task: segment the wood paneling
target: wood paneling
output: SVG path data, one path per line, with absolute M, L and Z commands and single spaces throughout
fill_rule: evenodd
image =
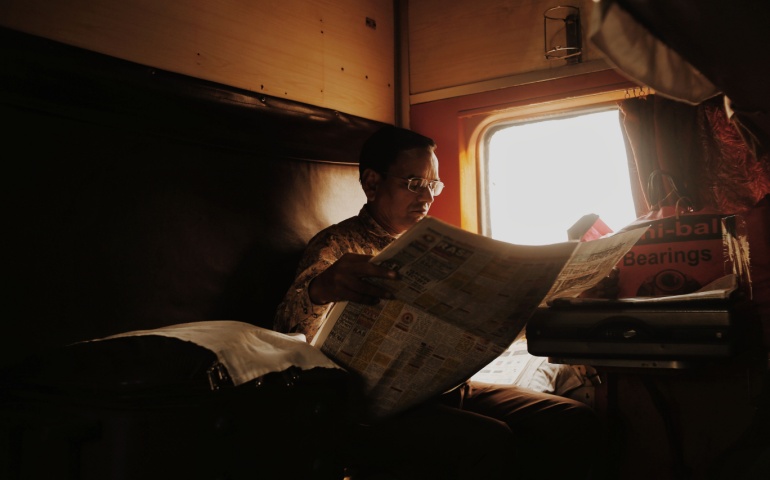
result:
M 0 5 L 0 25 L 138 63 L 235 87 L 332 109 L 371 119 L 392 123 L 395 117 L 394 19 L 392 2 L 380 0 L 59 0 L 1 0 Z
M 561 3 L 553 0 L 481 0 L 454 2 L 442 0 L 414 0 L 409 3 L 410 91 L 412 95 L 518 75 L 530 72 L 560 69 L 566 65 L 565 60 L 546 60 L 544 53 L 544 11 Z M 567 3 L 580 8 L 583 37 L 583 63 L 604 59 L 603 55 L 590 45 L 586 38 L 591 11 L 594 4 L 592 0 L 575 0 Z

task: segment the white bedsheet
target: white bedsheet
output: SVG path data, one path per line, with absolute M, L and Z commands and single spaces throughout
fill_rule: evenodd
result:
M 229 320 L 214 320 L 179 324 L 156 329 L 132 331 L 94 340 L 96 341 L 122 337 L 152 335 L 171 337 L 194 343 L 215 353 L 218 359 L 226 368 L 233 382 L 237 386 L 271 372 L 279 372 L 294 366 L 304 370 L 318 367 L 331 368 L 341 368 L 328 358 L 318 349 L 309 345 L 302 334 L 287 335 L 242 322 Z

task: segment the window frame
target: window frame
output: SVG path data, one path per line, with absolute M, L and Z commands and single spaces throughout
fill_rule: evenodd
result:
M 630 87 L 625 85 L 619 88 L 617 84 L 604 89 L 566 97 L 531 99 L 505 105 L 498 105 L 459 112 L 460 130 L 460 183 L 461 225 L 465 229 L 489 236 L 489 209 L 486 191 L 487 172 L 485 171 L 488 148 L 489 131 L 512 123 L 532 121 L 536 119 L 568 115 L 572 112 L 593 109 L 601 109 L 611 106 L 617 106 L 618 101 L 628 98 Z
M 518 116 L 514 119 L 502 120 L 491 125 L 484 132 L 481 140 L 484 146 L 483 156 L 479 158 L 479 192 L 480 208 L 484 209 L 480 215 L 480 230 L 482 234 L 491 237 L 493 233 L 490 194 L 488 188 L 490 153 L 490 145 L 492 138 L 497 132 L 516 126 L 545 121 L 567 119 L 600 112 L 614 111 L 618 112 L 619 108 L 616 102 L 610 101 L 573 108 L 556 112 L 550 111 L 539 114 L 524 117 Z

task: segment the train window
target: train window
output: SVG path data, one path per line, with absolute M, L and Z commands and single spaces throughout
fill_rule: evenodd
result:
M 595 213 L 611 228 L 616 231 L 636 218 L 631 191 L 625 146 L 620 127 L 617 108 L 613 106 L 558 116 L 551 116 L 499 126 L 486 133 L 486 230 L 491 237 L 513 243 L 534 245 L 561 242 L 567 239 L 567 229 L 584 214 Z

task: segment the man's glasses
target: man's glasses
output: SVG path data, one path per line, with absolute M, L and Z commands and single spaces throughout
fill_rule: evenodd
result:
M 406 180 L 408 190 L 415 193 L 419 193 L 423 189 L 428 188 L 433 196 L 438 196 L 443 191 L 444 183 L 438 180 L 432 180 L 416 177 L 405 178 L 385 173 L 384 175 L 399 179 Z

